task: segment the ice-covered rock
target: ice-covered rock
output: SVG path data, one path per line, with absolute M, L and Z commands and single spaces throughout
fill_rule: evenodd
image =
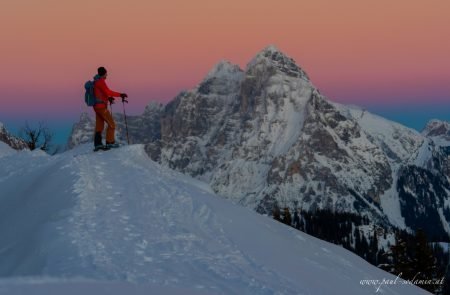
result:
M 19 150 L 28 149 L 28 146 L 26 142 L 20 138 L 9 133 L 4 124 L 0 122 L 0 142 L 3 142 L 8 145 L 12 148 L 16 150 Z

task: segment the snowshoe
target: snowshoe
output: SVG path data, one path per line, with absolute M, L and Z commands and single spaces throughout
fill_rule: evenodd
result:
M 95 152 L 104 150 L 102 151 L 105 151 L 111 149 L 104 145 L 97 145 L 99 146 L 95 146 L 94 151 Z
M 121 146 L 117 143 L 107 143 L 106 146 L 108 149 L 117 148 L 118 148 Z

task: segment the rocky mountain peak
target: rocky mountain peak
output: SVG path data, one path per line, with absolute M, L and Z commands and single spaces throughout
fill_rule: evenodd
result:
M 450 126 L 449 122 L 439 120 L 435 119 L 433 119 L 428 122 L 426 126 L 421 133 L 425 136 L 442 137 L 446 137 L 450 138 Z
M 243 72 L 241 68 L 237 65 L 233 64 L 230 62 L 226 60 L 222 60 L 215 65 L 214 65 L 212 69 L 209 71 L 204 80 L 207 80 L 213 78 L 233 78 L 240 75 Z
M 147 115 L 155 114 L 156 113 L 160 113 L 162 110 L 164 106 L 160 103 L 155 101 L 152 101 L 145 107 L 144 112 L 144 116 Z
M 84 113 L 81 113 L 79 121 L 83 121 L 83 122 L 87 121 L 91 121 L 92 119 L 90 115 L 86 112 L 82 112 Z
M 222 60 L 214 66 L 208 73 L 201 83 L 198 85 L 197 90 L 202 94 L 208 95 L 209 94 L 226 95 L 231 92 L 236 90 L 240 82 L 244 78 L 244 73 L 240 67 L 225 60 Z
M 271 71 L 274 75 L 276 72 L 280 72 L 289 76 L 301 78 L 307 81 L 310 80 L 307 74 L 296 64 L 295 60 L 290 57 L 282 52 L 274 45 L 269 45 L 258 53 L 248 64 L 247 67 L 246 72 L 250 74 L 256 74 L 262 71 Z

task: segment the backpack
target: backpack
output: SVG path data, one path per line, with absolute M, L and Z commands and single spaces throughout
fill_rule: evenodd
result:
M 94 81 L 87 81 L 84 86 L 85 88 L 85 102 L 87 106 L 94 106 L 99 100 L 95 97 L 94 92 Z

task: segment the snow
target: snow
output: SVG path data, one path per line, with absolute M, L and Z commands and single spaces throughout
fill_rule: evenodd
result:
M 355 119 L 362 128 L 365 131 L 372 136 L 380 147 L 390 149 L 385 151 L 392 155 L 393 159 L 397 158 L 397 163 L 405 163 L 413 157 L 411 151 L 417 151 L 422 145 L 425 139 L 420 133 L 410 128 L 371 113 L 363 109 L 342 105 L 338 103 L 331 103 L 348 117 Z
M 279 111 L 276 110 L 278 103 L 276 104 L 272 101 L 268 100 L 267 113 L 261 126 L 260 130 L 268 135 L 268 138 L 272 145 L 270 149 L 272 156 L 278 156 L 287 153 L 298 139 L 304 124 L 306 105 L 314 89 L 302 80 L 294 79 L 287 79 L 281 75 L 275 75 L 270 78 L 271 85 L 267 90 L 267 96 L 275 93 L 283 97 L 284 102 L 281 106 Z
M 446 242 L 439 242 L 435 243 L 431 243 L 434 245 L 436 245 L 436 244 L 440 246 L 443 250 L 445 252 L 449 252 L 450 247 L 450 243 Z
M 323 294 L 373 294 L 377 286 L 364 286 L 359 283 L 363 279 L 395 279 L 395 277 L 375 267 L 343 248 L 317 239 L 214 195 L 206 184 L 163 167 L 149 160 L 142 145 L 135 145 L 105 152 L 93 153 L 89 144 L 52 157 L 32 152 L 25 152 L 0 158 L 0 235 L 0 276 L 7 278 L 0 280 L 0 294 L 81 294 L 146 294 L 150 292 L 170 294 Z M 415 286 L 399 285 L 382 287 L 384 294 L 426 294 Z
M 443 208 L 438 208 L 438 213 L 442 223 L 445 231 L 450 234 L 450 226 L 444 215 L 443 210 Z
M 388 218 L 390 223 L 400 228 L 406 228 L 404 217 L 402 217 L 401 210 L 400 201 L 397 194 L 397 181 L 395 181 L 398 177 L 398 169 L 395 169 L 393 172 L 394 177 L 393 178 L 394 180 L 392 186 L 380 196 L 380 204 L 383 211 Z
M 416 165 L 420 167 L 426 167 L 428 162 L 432 159 L 432 146 L 430 140 L 431 142 L 431 140 L 427 138 L 425 139 L 424 139 L 423 143 L 419 148 L 415 154 L 413 162 Z
M 422 134 L 425 136 L 430 136 L 428 135 L 434 136 L 438 135 L 445 136 L 450 133 L 450 123 L 446 121 L 442 121 L 437 119 L 431 119 L 426 125 L 424 129 L 422 130 Z
M 5 143 L 1 141 L 0 142 L 0 158 L 6 156 L 16 153 L 16 151 L 10 147 L 10 146 Z
M 137 295 L 160 294 L 189 295 L 201 295 L 212 294 L 198 289 L 180 289 L 175 287 L 165 286 L 157 286 L 149 284 L 142 284 L 138 285 L 127 282 L 97 281 L 79 279 L 75 280 L 48 278 L 33 278 L 25 279 L 4 280 L 0 280 L 0 294 L 11 295 L 21 295 L 25 294 L 42 295 L 75 295 L 84 294 L 107 295 L 115 295 L 130 294 Z
M 245 70 L 247 74 L 251 72 L 256 73 L 254 72 L 263 71 L 267 66 L 274 67 L 280 71 L 285 72 L 289 72 L 293 75 L 307 82 L 311 82 L 308 76 L 302 69 L 298 67 L 293 59 L 282 52 L 274 45 L 269 45 L 258 53 L 247 65 Z
M 423 129 L 422 134 L 423 135 L 431 139 L 432 140 L 434 145 L 438 147 L 445 147 L 450 146 L 450 123 L 446 121 L 436 120 L 438 119 L 431 119 L 427 124 L 425 128 Z
M 431 137 L 435 146 L 440 147 L 446 147 L 450 146 L 450 139 L 449 139 L 442 137 Z
M 261 61 L 261 59 L 265 59 L 264 55 L 265 55 L 268 53 L 273 53 L 280 52 L 276 46 L 274 45 L 269 45 L 260 51 L 247 65 L 247 69 L 251 68 L 253 66 Z
M 225 79 L 235 81 L 242 79 L 243 75 L 243 73 L 239 66 L 233 64 L 228 61 L 224 60 L 222 60 L 216 64 L 209 72 L 206 76 L 204 80 L 205 81 L 212 78 Z

